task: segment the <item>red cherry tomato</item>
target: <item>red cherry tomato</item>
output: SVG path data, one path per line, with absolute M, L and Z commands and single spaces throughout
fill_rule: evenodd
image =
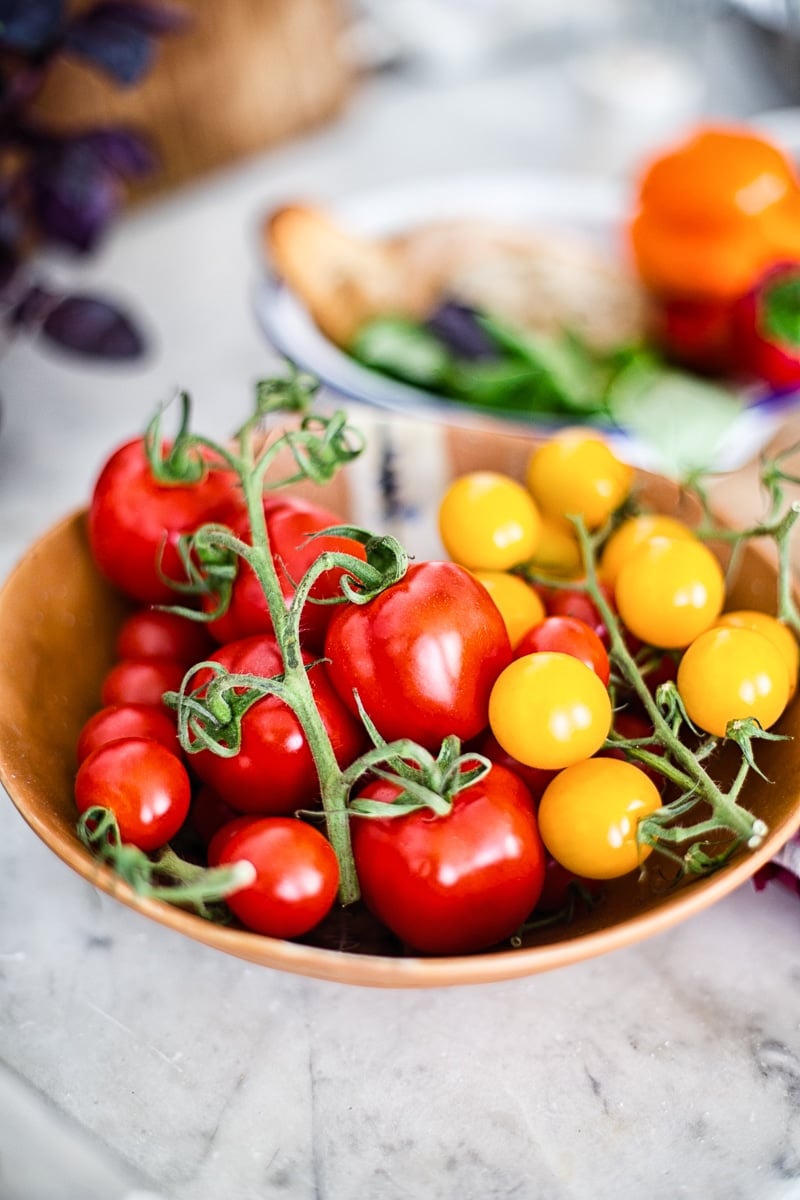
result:
M 293 711 L 277 696 L 267 695 L 255 702 L 243 716 L 241 724 L 241 744 L 238 754 L 226 758 L 205 749 L 192 755 L 191 762 L 197 776 L 211 787 L 236 811 L 264 815 L 284 815 L 316 805 L 319 799 L 318 777 L 311 752 L 299 721 Z M 364 728 L 350 713 L 332 687 L 324 663 L 317 663 L 308 671 L 315 700 L 340 765 L 346 766 L 365 748 Z M 219 662 L 231 673 L 250 674 L 270 678 L 283 672 L 283 664 L 278 645 L 273 638 L 263 635 L 240 640 L 218 649 L 209 661 Z M 193 685 L 202 688 L 208 677 L 200 671 Z M 313 661 L 313 655 L 305 653 L 302 660 L 309 664 Z
M 330 624 L 325 644 L 331 680 L 345 703 L 355 712 L 354 689 L 382 736 L 390 741 L 405 736 L 434 751 L 445 737 L 452 733 L 465 740 L 477 735 L 487 724 L 489 693 L 498 674 L 511 660 L 511 646 L 503 617 L 486 589 L 464 568 L 451 562 L 423 562 L 411 565 L 403 579 L 364 605 L 345 605 L 336 612 Z
M 88 534 L 93 557 L 101 572 L 120 590 L 144 604 L 161 604 L 176 600 L 176 591 L 160 576 L 159 567 L 167 580 L 184 580 L 185 575 L 176 547 L 180 535 L 192 532 L 207 521 L 229 525 L 242 514 L 243 503 L 236 479 L 230 472 L 210 468 L 196 484 L 161 484 L 154 479 L 145 451 L 143 439 L 137 438 L 123 445 L 107 460 L 96 482 L 88 512 Z
M 318 830 L 295 818 L 270 817 L 266 818 L 240 818 L 231 831 L 223 827 L 216 836 L 214 860 L 219 867 L 246 860 L 255 868 L 256 878 L 252 884 L 228 896 L 225 901 L 237 917 L 248 929 L 266 936 L 280 938 L 299 937 L 313 929 L 329 912 L 335 900 L 339 881 L 338 863 L 332 847 Z
M 365 904 L 396 936 L 417 952 L 433 954 L 465 953 L 483 950 L 511 936 L 533 910 L 542 888 L 545 862 L 530 795 L 517 775 L 496 764 L 485 777 L 456 795 L 450 815 L 439 817 L 424 809 L 393 818 L 354 817 L 351 823 L 353 851 Z M 382 781 L 369 784 L 360 795 L 389 803 L 401 790 L 392 783 Z
M 79 735 L 76 751 L 77 760 L 80 764 L 92 751 L 109 742 L 128 737 L 142 737 L 156 740 L 181 758 L 182 753 L 178 739 L 174 719 L 162 704 L 131 704 L 112 704 L 99 710 L 86 721 Z
M 579 618 L 566 616 L 550 616 L 523 635 L 514 652 L 515 659 L 540 651 L 558 651 L 579 659 L 594 671 L 606 686 L 610 676 L 610 662 L 602 641 L 593 628 Z
M 579 619 L 589 626 L 597 635 L 605 646 L 609 646 L 609 635 L 605 623 L 594 602 L 586 592 L 579 589 L 563 588 L 553 588 L 545 595 L 545 605 L 548 616 L 566 616 Z M 612 589 L 602 582 L 600 586 L 604 597 L 614 612 L 615 607 Z
M 170 658 L 183 664 L 187 667 L 205 659 L 215 646 L 204 624 L 171 612 L 146 608 L 135 611 L 123 623 L 117 636 L 116 651 L 117 659 Z
M 101 685 L 101 700 L 104 706 L 126 704 L 160 705 L 165 691 L 179 691 L 185 674 L 185 665 L 173 659 L 161 658 L 123 660 L 113 665 L 106 674 Z
M 154 739 L 131 737 L 110 742 L 93 751 L 80 765 L 75 779 L 75 798 L 78 811 L 82 814 L 95 805 L 110 809 L 116 817 L 123 842 L 130 843 L 145 851 L 155 850 L 165 845 L 180 829 L 189 811 L 191 788 L 188 773 L 175 754 Z
M 295 594 L 296 586 L 308 568 L 325 551 L 344 553 L 365 560 L 364 546 L 353 539 L 337 536 L 311 536 L 343 522 L 336 513 L 298 498 L 283 494 L 264 498 L 264 512 L 271 552 L 276 565 L 282 593 L 287 606 Z M 227 611 L 209 624 L 210 632 L 221 644 L 259 633 L 273 633 L 272 623 L 261 584 L 249 564 L 239 560 Z M 301 615 L 300 636 L 304 645 L 321 649 L 326 629 L 337 606 L 313 602 L 341 595 L 340 581 L 344 570 L 337 568 L 324 572 L 315 583 Z M 218 598 L 213 594 L 204 599 L 205 611 L 214 611 Z M 248 525 L 244 521 L 238 529 L 239 536 L 249 542 Z

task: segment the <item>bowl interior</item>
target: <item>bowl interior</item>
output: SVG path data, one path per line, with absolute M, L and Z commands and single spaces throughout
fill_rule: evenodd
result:
M 523 946 L 452 958 L 409 957 L 361 907 L 335 914 L 304 941 L 286 942 L 215 924 L 165 903 L 139 898 L 107 868 L 98 864 L 76 838 L 73 793 L 76 739 L 84 720 L 99 707 L 99 680 L 113 660 L 115 633 L 129 606 L 99 575 L 90 559 L 83 511 L 65 518 L 28 551 L 0 592 L 0 778 L 21 814 L 44 842 L 82 876 L 140 912 L 197 940 L 252 962 L 322 978 L 381 986 L 426 986 L 495 980 L 547 970 L 639 940 L 692 915 L 737 887 L 768 861 L 800 824 L 800 741 L 766 742 L 758 747 L 758 762 L 771 782 L 752 775 L 744 801 L 765 820 L 771 833 L 757 853 L 739 856 L 715 875 L 672 888 L 641 884 L 634 875 L 608 885 L 603 903 L 569 923 L 527 934 Z M 368 431 L 373 456 L 356 469 L 349 468 L 324 490 L 309 484 L 303 489 L 348 516 L 363 517 L 363 508 L 373 511 L 373 528 L 399 521 L 386 511 L 386 463 L 394 461 L 402 499 L 403 469 L 411 471 L 411 486 L 424 496 L 407 521 L 410 542 L 417 538 L 417 552 L 436 556 L 435 538 L 430 535 L 431 497 L 446 478 L 480 466 L 520 475 L 534 442 L 530 438 L 454 428 L 438 429 L 383 417 Z M 773 608 L 776 574 L 770 562 L 750 548 L 742 561 L 728 607 Z M 643 476 L 639 479 L 653 504 L 663 511 L 676 512 L 677 491 L 664 480 Z M 783 718 L 778 731 L 792 735 L 800 731 L 800 709 L 795 705 Z M 427 455 L 439 465 L 423 478 Z

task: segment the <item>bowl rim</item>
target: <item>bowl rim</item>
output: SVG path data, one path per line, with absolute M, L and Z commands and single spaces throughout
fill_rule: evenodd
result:
M 770 830 L 762 846 L 746 855 L 740 855 L 717 873 L 666 894 L 665 902 L 601 929 L 547 944 L 490 951 L 466 956 L 395 956 L 348 951 L 273 938 L 240 929 L 219 925 L 167 902 L 140 896 L 110 868 L 96 860 L 75 835 L 69 836 L 43 818 L 42 813 L 15 790 L 13 765 L 7 761 L 5 746 L 0 741 L 0 779 L 10 799 L 30 828 L 63 862 L 94 887 L 158 923 L 199 942 L 252 963 L 328 981 L 387 988 L 423 988 L 495 982 L 537 974 L 620 949 L 667 930 L 724 898 L 765 866 L 800 827 L 800 797 L 785 818 Z M 79 508 L 62 518 L 31 544 L 0 588 L 0 607 L 30 555 L 42 553 L 49 542 L 85 521 L 86 508 Z M 764 558 L 756 546 L 753 552 Z

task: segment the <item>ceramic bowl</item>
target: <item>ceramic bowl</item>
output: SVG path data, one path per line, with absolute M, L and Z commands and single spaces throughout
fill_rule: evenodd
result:
M 550 970 L 637 942 L 695 915 L 747 881 L 788 840 L 800 823 L 800 739 L 758 745 L 758 760 L 770 782 L 753 775 L 747 785 L 745 803 L 768 823 L 769 835 L 758 852 L 738 856 L 715 875 L 662 891 L 640 883 L 635 874 L 608 885 L 604 902 L 570 923 L 529 934 L 518 949 L 508 945 L 461 958 L 407 956 L 362 908 L 337 914 L 302 942 L 281 941 L 213 923 L 163 902 L 140 898 L 88 853 L 76 836 L 73 791 L 76 739 L 82 723 L 97 708 L 100 679 L 114 657 L 115 633 L 129 606 L 98 574 L 89 555 L 83 511 L 66 517 L 28 550 L 0 592 L 0 779 L 25 820 L 51 849 L 86 880 L 147 917 L 211 947 L 267 967 L 345 983 L 393 987 L 420 987 L 488 982 Z M 479 466 L 502 469 L 519 476 L 532 447 L 531 439 L 364 415 L 357 420 L 368 437 L 368 451 L 318 496 L 363 524 L 371 513 L 372 526 L 400 534 L 417 555 L 440 553 L 435 532 L 435 499 L 447 478 Z M 730 601 L 736 606 L 769 609 L 774 594 L 775 574 L 768 562 L 750 549 L 742 561 Z M 643 480 L 657 508 L 675 512 L 676 494 L 671 484 L 651 478 Z M 800 734 L 800 706 L 794 705 L 779 724 L 782 733 Z

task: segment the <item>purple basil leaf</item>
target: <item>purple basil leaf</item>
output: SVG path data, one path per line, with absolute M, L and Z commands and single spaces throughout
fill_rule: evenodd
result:
M 45 52 L 56 43 L 60 36 L 64 17 L 64 0 L 0 0 L 0 44 L 7 49 L 26 54 L 37 55 Z
M 19 299 L 6 318 L 11 329 L 34 329 L 42 324 L 58 299 L 55 295 L 36 284 L 31 284 Z
M 108 17 L 112 17 L 120 23 L 155 36 L 183 31 L 191 24 L 192 18 L 188 10 L 178 4 L 158 3 L 138 3 L 134 0 L 102 0 L 94 9 L 95 13 L 99 11 Z
M 42 335 L 55 345 L 77 355 L 110 360 L 128 360 L 140 357 L 145 351 L 144 339 L 131 318 L 108 301 L 89 295 L 73 295 L 65 298 L 52 309 L 46 317 L 41 328 Z
M 0 242 L 0 299 L 5 299 L 6 293 L 10 297 L 15 290 L 16 279 L 21 263 L 20 256 L 12 246 Z
M 33 212 L 42 235 L 49 241 L 68 245 L 81 252 L 90 251 L 118 210 L 121 201 L 120 188 L 116 177 L 99 158 L 94 147 L 81 139 L 65 140 L 38 153 L 30 169 L 30 184 Z
M 84 133 L 74 140 L 83 144 L 110 170 L 125 178 L 137 178 L 146 176 L 155 170 L 157 163 L 155 152 L 149 143 L 138 133 L 121 128 L 92 130 Z
M 470 306 L 453 301 L 445 301 L 431 315 L 425 323 L 427 328 L 453 353 L 460 358 L 470 360 L 490 359 L 498 357 L 497 349 L 477 319 L 476 311 Z
M 135 3 L 118 3 L 108 0 L 76 18 L 67 31 L 64 41 L 65 49 L 86 59 L 104 71 L 121 84 L 130 86 L 140 81 L 150 68 L 155 52 L 154 37 L 180 27 L 177 10 Z

